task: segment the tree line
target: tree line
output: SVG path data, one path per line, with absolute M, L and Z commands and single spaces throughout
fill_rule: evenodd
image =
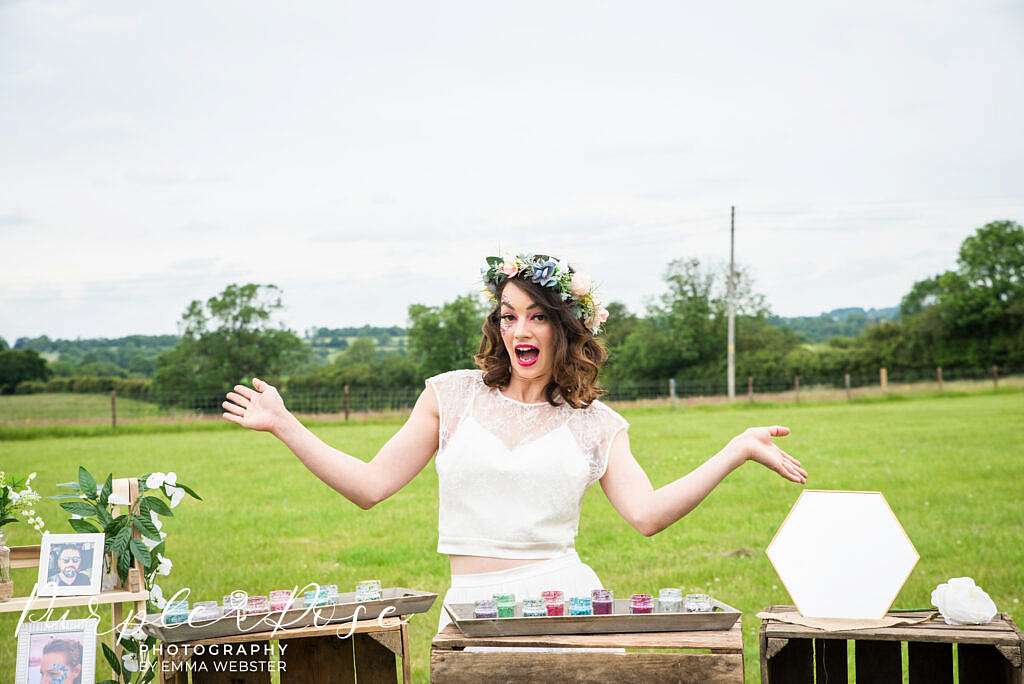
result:
M 1012 221 L 995 221 L 980 228 L 961 244 L 955 269 L 916 282 L 895 311 L 836 310 L 831 315 L 803 320 L 781 328 L 745 268 L 736 273 L 736 340 L 737 378 L 753 377 L 760 382 L 789 382 L 795 374 L 808 381 L 838 382 L 844 374 L 876 376 L 880 366 L 894 373 L 931 373 L 937 365 L 951 370 L 1024 365 L 1024 228 Z M 425 377 L 457 368 L 472 368 L 486 307 L 479 295 L 467 294 L 438 306 L 410 305 L 407 328 L 320 328 L 307 332 L 307 342 L 273 321 L 282 304 L 275 285 L 232 285 L 204 302 L 193 300 L 181 318 L 178 342 L 155 357 L 152 381 L 123 388 L 136 396 L 221 397 L 225 388 L 258 374 L 292 394 L 336 393 L 345 388 L 405 388 L 421 385 Z M 612 302 L 603 340 L 610 357 L 600 380 L 612 392 L 634 384 L 666 381 L 720 383 L 725 382 L 728 273 L 691 259 L 675 259 L 664 268 L 664 291 L 641 313 L 632 313 L 621 302 Z M 0 351 L 0 391 L 53 391 L 52 369 L 29 348 L 16 360 L 10 355 L 19 350 Z M 379 347 L 382 336 L 395 337 L 402 332 L 405 351 L 385 353 Z M 334 357 L 328 362 L 326 349 L 314 350 L 308 340 L 331 341 Z M 854 334 L 837 334 L 820 341 L 819 335 L 831 326 Z M 339 353 L 335 341 L 362 332 Z

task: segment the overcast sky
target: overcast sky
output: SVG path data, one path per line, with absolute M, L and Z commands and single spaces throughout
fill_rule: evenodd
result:
M 439 304 L 477 288 L 479 263 L 497 248 L 556 253 L 576 263 L 603 283 L 602 295 L 637 310 L 662 289 L 661 274 L 672 257 L 728 260 L 730 204 L 737 205 L 737 260 L 749 267 L 775 313 L 810 316 L 840 306 L 895 306 L 914 281 L 953 267 L 961 240 L 992 219 L 1024 220 L 1024 3 L 1014 0 L 763 3 L 609 2 L 137 2 L 0 0 L 0 334 L 11 343 L 21 336 L 84 337 L 172 333 L 189 301 L 217 294 L 229 283 L 274 283 L 284 290 L 284 323 L 299 331 L 313 325 L 404 324 L 409 303 Z

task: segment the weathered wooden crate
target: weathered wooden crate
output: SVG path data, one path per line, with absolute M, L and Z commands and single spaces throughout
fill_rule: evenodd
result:
M 762 621 L 759 631 L 761 684 L 805 684 L 848 681 L 848 645 L 851 641 L 855 650 L 855 679 L 858 683 L 903 682 L 902 643 L 907 643 L 908 677 L 911 684 L 953 684 L 955 670 L 960 684 L 1024 684 L 1022 668 L 1022 649 L 1024 638 L 1008 615 L 1000 614 L 988 625 L 950 626 L 939 616 L 917 624 L 842 632 L 829 632 L 768 619 Z M 898 613 L 891 616 L 916 620 L 930 614 L 929 610 L 918 613 Z M 764 612 L 779 612 L 796 610 L 791 606 L 772 606 Z M 957 657 L 954 663 L 953 644 L 957 644 Z
M 431 683 L 438 684 L 493 682 L 532 684 L 563 681 L 601 683 L 643 682 L 709 684 L 743 684 L 744 672 L 741 620 L 737 620 L 730 629 L 715 631 L 663 632 L 482 637 L 467 637 L 452 623 L 434 637 L 431 648 Z M 474 651 L 472 647 L 501 648 L 495 651 Z M 554 649 L 587 649 L 562 651 Z

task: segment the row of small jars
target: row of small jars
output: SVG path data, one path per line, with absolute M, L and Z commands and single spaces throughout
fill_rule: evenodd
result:
M 292 590 L 283 590 L 271 591 L 268 596 L 249 596 L 243 591 L 237 591 L 223 597 L 221 606 L 215 601 L 199 601 L 194 603 L 190 610 L 188 601 L 181 600 L 169 601 L 164 611 L 166 624 L 186 622 L 189 618 L 198 621 L 265 613 L 274 611 L 318 607 L 340 603 L 337 585 L 320 585 L 318 589 L 305 592 L 301 598 L 293 598 Z M 357 583 L 355 601 L 360 602 L 378 600 L 382 598 L 382 586 L 380 580 L 367 580 Z
M 657 602 L 657 613 L 708 612 L 712 610 L 710 598 L 707 594 L 688 594 L 684 597 L 680 588 L 664 588 L 659 591 Z M 614 613 L 614 595 L 611 589 L 594 589 L 589 596 L 571 596 L 568 602 L 568 615 L 609 615 Z M 523 598 L 522 617 L 565 616 L 566 606 L 564 592 L 557 590 L 542 591 L 540 598 Z M 495 594 L 492 598 L 474 601 L 474 614 L 476 618 L 498 618 L 515 616 L 516 598 L 514 594 Z M 654 614 L 654 596 L 640 593 L 630 595 L 629 610 L 631 614 Z

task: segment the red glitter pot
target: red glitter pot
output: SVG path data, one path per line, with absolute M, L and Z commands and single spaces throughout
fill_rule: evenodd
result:
M 653 613 L 653 596 L 648 594 L 632 594 L 630 601 L 630 612 L 633 614 L 648 614 Z
M 593 615 L 609 615 L 613 613 L 613 591 L 608 589 L 596 589 L 591 592 Z
M 562 591 L 556 590 L 548 590 L 541 593 L 546 607 L 548 616 L 563 616 L 565 611 L 564 600 L 564 595 Z

